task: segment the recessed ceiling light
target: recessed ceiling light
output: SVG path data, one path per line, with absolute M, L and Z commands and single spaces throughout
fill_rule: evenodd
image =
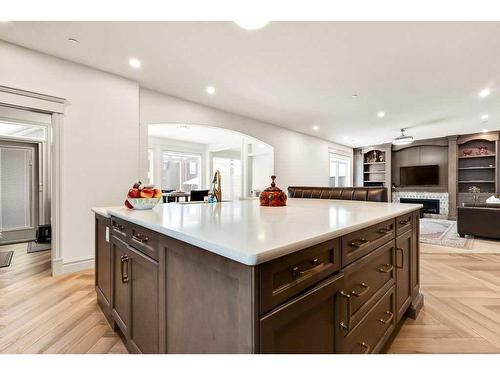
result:
M 488 131 L 488 129 L 482 129 L 482 133 L 487 133 Z
M 188 130 L 189 128 L 189 126 L 184 124 L 181 124 L 177 125 L 178 130 L 179 129 Z
M 314 129 L 312 130 L 318 131 L 319 130 L 319 126 L 318 125 L 314 125 L 312 128 Z
M 489 115 L 488 114 L 485 114 L 481 115 L 481 118 L 482 122 L 487 122 L 489 118 Z
M 265 20 L 251 19 L 247 19 L 245 20 L 238 20 L 234 22 L 240 27 L 244 29 L 251 30 L 256 30 L 264 27 L 270 22 Z
M 216 91 L 214 86 L 207 86 L 206 88 L 206 92 L 211 95 L 213 95 L 215 92 Z
M 360 96 L 358 94 L 352 94 L 352 98 L 356 99 Z
M 490 88 L 485 88 L 481 90 L 478 94 L 478 95 L 480 98 L 484 98 L 488 97 L 491 93 L 491 92 Z
M 76 43 L 75 44 L 79 43 L 79 40 L 78 40 L 74 38 L 68 38 L 68 41 L 72 43 Z
M 385 116 L 385 112 L 381 111 L 377 113 L 377 117 L 382 118 Z
M 134 68 L 137 69 L 141 67 L 141 61 L 136 58 L 133 58 L 129 59 L 129 65 Z

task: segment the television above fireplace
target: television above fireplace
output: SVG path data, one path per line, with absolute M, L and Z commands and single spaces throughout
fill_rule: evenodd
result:
M 439 185 L 439 165 L 420 165 L 418 166 L 410 166 L 400 167 L 400 186 L 424 186 Z

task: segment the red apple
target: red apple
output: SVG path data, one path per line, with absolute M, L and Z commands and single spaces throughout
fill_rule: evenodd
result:
M 126 199 L 124 203 L 127 208 L 132 209 L 133 209 L 133 207 L 129 201 L 127 200 Z
M 156 188 L 155 190 L 154 188 L 154 197 L 157 198 L 162 197 L 162 193 L 161 190 Z
M 139 189 L 135 188 L 129 189 L 127 197 L 130 198 L 138 198 L 140 197 L 140 193 Z
M 154 196 L 155 192 L 155 190 L 153 189 L 145 188 L 140 191 L 140 197 L 143 198 L 152 198 Z

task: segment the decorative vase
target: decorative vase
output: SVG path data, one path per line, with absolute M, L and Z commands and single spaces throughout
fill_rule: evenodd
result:
M 272 181 L 271 186 L 267 188 L 261 192 L 259 198 L 261 206 L 271 206 L 275 207 L 280 206 L 286 206 L 287 196 L 281 189 L 277 187 L 274 181 L 276 178 L 276 176 L 271 176 Z

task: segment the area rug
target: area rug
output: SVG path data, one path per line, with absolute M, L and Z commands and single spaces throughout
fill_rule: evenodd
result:
M 0 268 L 7 267 L 9 267 L 13 256 L 14 251 L 9 251 L 7 252 L 0 252 Z
M 471 250 L 473 245 L 473 238 L 470 237 L 462 238 L 457 234 L 457 226 L 455 221 L 435 219 L 423 218 L 420 221 L 420 242 L 428 244 Z

